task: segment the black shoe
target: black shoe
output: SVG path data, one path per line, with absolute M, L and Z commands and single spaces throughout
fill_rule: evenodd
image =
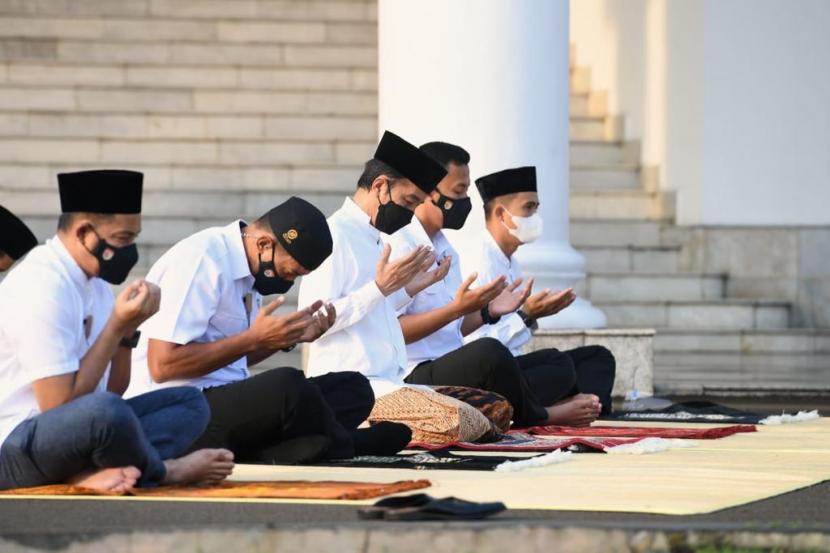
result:
M 381 456 L 394 455 L 404 448 L 410 443 L 412 435 L 410 428 L 403 424 L 391 422 L 380 422 L 368 428 L 353 430 L 352 434 L 356 456 L 370 455 Z

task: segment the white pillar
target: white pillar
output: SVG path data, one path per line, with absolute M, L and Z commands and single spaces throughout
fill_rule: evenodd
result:
M 536 276 L 536 288 L 568 288 L 584 277 L 584 259 L 569 243 L 568 191 L 569 187 L 569 11 L 568 0 L 379 0 L 379 130 L 389 129 L 418 144 L 434 139 L 460 144 L 470 152 L 472 179 L 497 170 L 525 165 L 536 165 L 545 235 L 536 243 L 521 247 L 518 255 L 526 274 Z M 605 315 L 582 298 L 560 314 L 540 321 L 547 328 L 588 328 L 606 326 Z M 453 237 L 462 252 L 480 243 L 484 220 L 479 197 L 473 190 L 474 209 L 463 231 Z

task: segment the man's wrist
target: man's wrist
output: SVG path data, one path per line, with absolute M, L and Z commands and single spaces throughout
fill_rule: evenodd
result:
M 536 330 L 538 327 L 538 323 L 536 318 L 532 317 L 526 313 L 523 309 L 518 309 L 517 313 L 523 321 L 526 327 L 532 330 Z
M 480 310 L 482 320 L 484 324 L 495 324 L 499 322 L 501 318 L 501 316 L 496 317 L 492 316 L 489 310 L 489 303 Z
M 137 347 L 141 335 L 141 331 L 136 330 L 128 336 L 122 338 L 119 343 L 119 347 L 130 349 L 133 349 Z

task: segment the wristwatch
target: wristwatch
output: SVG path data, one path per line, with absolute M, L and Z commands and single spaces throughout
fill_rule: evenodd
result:
M 484 324 L 494 324 L 499 322 L 502 316 L 494 317 L 489 313 L 489 305 L 485 305 L 480 312 L 482 320 Z
M 538 323 L 536 319 L 532 318 L 526 313 L 521 309 L 516 312 L 521 318 L 524 322 L 525 326 L 532 330 L 538 329 Z
M 133 349 L 137 347 L 141 335 L 141 331 L 136 331 L 129 337 L 123 337 L 119 343 L 119 347 Z
M 284 348 L 281 348 L 280 351 L 285 352 L 289 352 L 293 350 L 296 346 L 298 344 L 293 344 L 289 346 Z

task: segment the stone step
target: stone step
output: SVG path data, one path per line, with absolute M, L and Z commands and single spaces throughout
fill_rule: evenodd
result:
M 1 138 L 0 143 L 0 164 L 79 164 L 129 165 L 218 166 L 285 166 L 308 165 L 312 166 L 355 165 L 361 164 L 371 157 L 375 142 L 307 142 L 296 140 L 160 140 L 74 139 L 17 139 Z
M 572 140 L 570 146 L 570 162 L 572 167 L 595 167 L 606 168 L 610 166 L 638 166 L 640 157 L 640 141 L 630 141 L 617 143 L 604 141 L 576 141 Z
M 142 113 L 102 114 L 60 112 L 0 112 L 0 136 L 7 140 L 20 141 L 60 138 L 87 139 L 100 139 L 115 142 L 126 140 L 143 140 L 152 145 L 153 141 L 182 140 L 197 143 L 214 140 L 300 141 L 322 142 L 355 141 L 374 143 L 377 133 L 377 122 L 375 116 L 265 115 L 250 114 L 246 115 L 190 114 L 186 115 L 169 113 L 147 114 Z
M 5 45 L 0 59 L 11 59 L 23 61 L 93 65 L 98 64 L 192 65 L 197 66 L 297 67 L 372 68 L 377 67 L 377 49 L 374 45 L 356 44 L 283 44 L 199 42 L 151 42 L 95 41 L 43 39 L 8 39 L 0 40 Z
M 576 95 L 588 95 L 591 91 L 591 71 L 590 67 L 580 66 L 571 66 L 570 71 L 570 77 L 569 81 L 570 87 L 570 93 Z
M 633 220 L 664 220 L 673 218 L 675 213 L 674 193 L 648 192 L 642 190 L 610 189 L 589 191 L 575 187 L 571 192 L 569 198 L 569 206 L 572 219 L 576 220 L 583 219 L 590 220 L 600 218 L 628 219 Z
M 334 91 L 340 90 L 377 91 L 377 73 L 375 68 L 327 68 L 245 67 L 232 65 L 203 67 L 168 64 L 161 66 L 134 64 L 105 65 L 97 64 L 64 64 L 14 60 L 6 64 L 5 77 L 2 81 L 6 87 L 33 85 L 41 87 L 116 87 L 145 88 L 160 91 L 183 88 L 253 90 L 261 89 L 276 90 L 301 90 Z
M 66 17 L 108 17 L 210 19 L 247 19 L 257 21 L 355 21 L 364 22 L 377 21 L 377 7 L 375 1 L 336 1 L 306 0 L 302 1 L 236 0 L 232 3 L 197 0 L 133 0 L 118 2 L 99 0 L 88 0 L 83 2 L 43 2 L 13 1 L 0 3 L 0 14 L 6 15 Z
M 622 163 L 596 164 L 588 164 L 576 162 L 572 158 L 570 168 L 570 182 L 572 190 L 604 190 L 608 189 L 617 190 L 641 190 L 643 187 L 639 165 L 635 163 L 626 164 Z
M 571 116 L 570 121 L 570 136 L 571 140 L 582 141 L 602 141 L 619 142 L 624 139 L 624 121 L 622 117 L 618 116 L 590 117 L 577 117 Z
M 674 302 L 719 301 L 724 297 L 725 287 L 725 275 L 703 275 L 695 273 L 658 274 L 596 273 L 589 273 L 584 282 L 583 294 L 593 302 L 598 303 L 605 301 L 644 302 L 657 302 L 670 300 Z
M 142 19 L 128 18 L 76 17 L 20 17 L 8 16 L 0 19 L 0 38 L 27 39 L 54 39 L 62 41 L 76 40 L 150 43 L 155 44 L 166 42 L 175 44 L 197 42 L 218 44 L 227 43 L 316 44 L 375 45 L 377 41 L 377 25 L 373 22 L 355 21 L 351 22 L 318 20 L 314 21 L 248 21 L 226 18 L 219 18 L 212 20 L 186 20 L 157 17 Z M 583 69 L 573 81 L 581 91 L 585 85 L 585 78 L 583 74 L 588 69 Z
M 604 117 L 608 115 L 607 100 L 607 93 L 599 91 L 593 91 L 588 93 L 570 94 L 570 99 L 569 112 L 572 117 Z
M 231 166 L 227 167 L 207 166 L 167 166 L 147 165 L 132 163 L 128 167 L 144 173 L 144 191 L 170 192 L 187 191 L 279 191 L 303 194 L 324 191 L 353 191 L 362 165 L 312 166 L 290 166 L 286 165 L 267 167 Z M 25 196 L 30 193 L 54 195 L 56 190 L 56 174 L 63 172 L 87 169 L 110 168 L 109 164 L 84 164 L 67 162 L 66 164 L 38 165 L 0 165 L 0 193 L 17 201 L 25 201 Z
M 739 353 L 747 355 L 772 354 L 830 354 L 830 329 L 810 329 L 792 328 L 780 330 L 762 330 L 709 332 L 665 329 L 655 336 L 654 349 L 662 353 Z
M 586 269 L 588 273 L 602 273 L 606 272 L 629 273 L 676 273 L 679 269 L 679 261 L 680 247 L 676 246 L 656 247 L 638 247 L 634 246 L 612 247 L 604 247 L 586 246 L 578 249 L 586 257 Z
M 585 247 L 658 247 L 675 244 L 665 244 L 663 236 L 671 228 L 666 222 L 650 221 L 630 221 L 613 219 L 605 220 L 573 220 L 570 224 L 571 243 L 578 249 Z M 683 232 L 684 228 L 677 232 Z
M 707 353 L 667 353 L 656 351 L 654 358 L 654 383 L 655 393 L 661 395 L 681 394 L 692 395 L 729 391 L 739 391 L 743 395 L 779 391 L 804 392 L 830 391 L 830 354 L 826 353 L 732 353 L 713 352 Z
M 197 222 L 215 220 L 229 221 L 239 217 L 258 217 L 293 194 L 288 191 L 239 191 L 229 192 L 216 190 L 206 191 L 152 191 L 144 193 L 142 210 L 145 217 L 144 228 L 149 227 L 154 218 L 169 220 L 192 220 Z M 56 217 L 59 212 L 59 196 L 53 192 L 4 193 L 2 194 L 4 204 L 7 208 L 26 217 L 35 226 L 35 219 L 48 220 Z M 313 203 L 326 213 L 331 213 L 339 207 L 348 191 L 302 191 L 298 193 Z M 160 243 L 171 243 L 167 240 Z
M 292 117 L 312 115 L 357 116 L 375 116 L 377 112 L 377 95 L 372 91 L 301 91 L 178 89 L 131 88 L 127 89 L 99 88 L 52 88 L 15 86 L 0 88 L 0 105 L 7 112 L 45 111 L 50 112 L 96 113 L 113 115 L 132 114 L 209 114 L 242 115 L 278 114 Z
M 751 300 L 723 299 L 716 301 L 630 301 L 620 300 L 619 294 L 614 301 L 594 302 L 607 315 L 609 327 L 649 327 L 688 330 L 731 330 L 754 329 L 783 329 L 789 327 L 790 311 L 789 303 L 772 300 Z

